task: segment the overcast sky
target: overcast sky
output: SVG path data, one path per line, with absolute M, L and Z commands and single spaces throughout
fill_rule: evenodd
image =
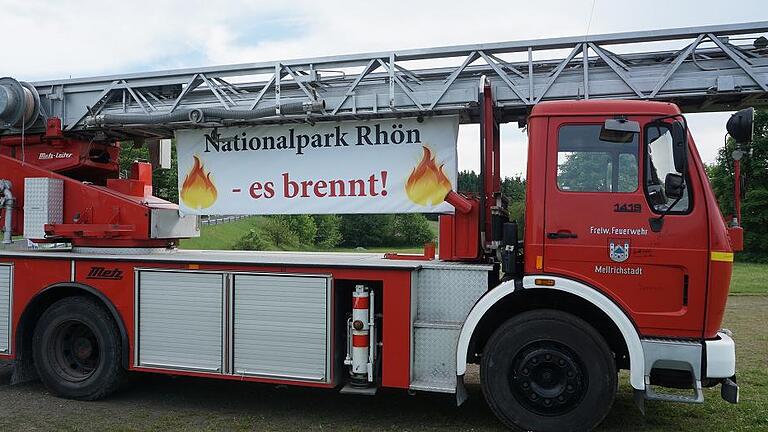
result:
M 9 76 L 26 81 L 221 64 L 264 61 L 363 52 L 459 44 L 592 34 L 768 20 L 768 9 L 764 0 L 714 1 L 647 0 L 639 1 L 596 0 L 589 28 L 593 0 L 547 1 L 413 1 L 366 2 L 362 1 L 193 1 L 134 0 L 129 2 L 0 0 L 0 27 L 4 42 L 0 51 L 0 76 Z M 705 162 L 713 162 L 718 147 L 722 145 L 728 114 L 689 114 L 689 124 Z M 514 125 L 506 125 L 502 132 L 502 170 L 505 175 L 525 174 L 525 136 Z M 478 169 L 477 127 L 463 127 L 460 133 L 459 169 Z

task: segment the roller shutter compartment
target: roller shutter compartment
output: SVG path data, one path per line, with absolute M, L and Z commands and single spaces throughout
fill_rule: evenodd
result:
M 234 373 L 242 375 L 270 377 L 307 381 L 328 382 L 330 378 L 329 345 L 329 321 L 331 280 L 324 276 L 274 275 L 250 275 L 236 274 L 234 278 Z
M 13 266 L 5 264 L 0 264 L 0 353 L 8 354 L 10 350 L 11 318 L 11 297 L 12 275 Z
M 224 275 L 219 273 L 158 271 L 139 271 L 137 289 L 138 365 L 148 367 L 172 368 L 197 371 L 222 372 L 222 364 L 224 328 L 223 310 L 224 306 Z

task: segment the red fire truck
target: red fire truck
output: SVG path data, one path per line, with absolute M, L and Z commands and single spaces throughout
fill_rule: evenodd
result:
M 126 371 L 328 388 L 365 396 L 381 388 L 453 393 L 459 404 L 465 400 L 464 379 L 469 364 L 479 364 L 481 387 L 490 407 L 505 425 L 520 430 L 588 430 L 598 425 L 610 410 L 617 391 L 618 370 L 626 369 L 640 409 L 646 401 L 703 402 L 702 388 L 721 385 L 723 399 L 736 404 L 735 351 L 730 332 L 720 329 L 727 298 L 734 252 L 743 247 L 738 213 L 727 221 L 721 214 L 682 112 L 728 110 L 767 103 L 768 86 L 767 22 L 427 49 L 30 83 L 0 78 L 0 198 L 4 235 L 0 258 L 0 358 L 14 362 L 13 383 L 39 378 L 57 396 L 85 400 L 100 399 L 117 390 Z M 439 196 L 456 210 L 439 215 L 439 252 L 427 245 L 423 255 L 179 250 L 178 240 L 199 235 L 199 216 L 180 213 L 177 205 L 152 196 L 152 164 L 137 161 L 126 176 L 119 176 L 120 141 L 149 146 L 157 165 L 168 156 L 166 140 L 183 130 L 262 125 L 326 124 L 343 120 L 430 121 L 445 114 L 480 125 L 482 191 L 473 195 L 446 189 Z M 510 221 L 500 179 L 500 124 L 515 121 L 528 128 L 525 221 Z M 752 132 L 752 109 L 738 111 L 727 124 L 730 135 L 747 151 Z M 680 50 L 646 51 L 644 43 L 684 41 Z M 688 396 L 661 391 L 663 387 L 690 389 Z M 566 58 L 545 57 L 565 49 L 571 51 Z

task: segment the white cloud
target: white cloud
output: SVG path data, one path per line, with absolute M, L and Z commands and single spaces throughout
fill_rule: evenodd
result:
M 151 1 L 113 2 L 92 0 L 71 2 L 0 0 L 0 27 L 6 41 L 0 54 L 0 73 L 28 81 L 144 70 L 272 60 L 432 46 L 578 35 L 586 31 L 592 0 L 522 2 L 505 0 L 487 0 L 479 2 L 437 1 L 396 1 L 382 2 L 301 0 L 288 2 L 262 1 Z M 705 7 L 701 1 L 667 1 L 651 0 L 639 2 L 596 0 L 590 33 L 598 33 L 749 21 L 768 18 L 768 14 L 761 1 L 742 1 L 739 8 Z M 712 161 L 721 141 L 726 115 L 691 116 L 691 126 L 705 160 Z M 525 136 L 512 124 L 503 129 L 503 172 L 507 175 L 525 173 Z M 462 128 L 460 148 L 461 167 L 478 169 L 480 156 L 471 153 L 477 142 L 476 128 Z

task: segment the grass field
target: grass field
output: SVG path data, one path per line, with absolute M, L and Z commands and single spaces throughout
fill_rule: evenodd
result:
M 758 264 L 737 262 L 734 266 L 732 277 L 731 289 L 731 293 L 743 295 L 768 294 L 768 264 Z
M 256 224 L 259 218 L 258 216 L 254 216 L 232 222 L 215 225 L 203 225 L 201 231 L 201 237 L 182 240 L 179 248 L 186 249 L 225 250 L 230 250 L 235 242 L 241 238 L 251 228 Z
M 261 217 L 255 216 L 232 222 L 215 225 L 203 225 L 200 237 L 182 240 L 179 248 L 186 249 L 227 250 L 232 249 L 234 243 L 242 237 L 250 229 L 258 226 Z M 418 253 L 423 251 L 423 248 L 417 247 L 394 248 L 392 247 L 376 247 L 367 249 L 353 248 L 336 248 L 329 250 L 335 252 L 372 252 L 383 253 L 387 252 Z M 437 221 L 429 221 L 430 228 L 437 236 L 438 225 Z

